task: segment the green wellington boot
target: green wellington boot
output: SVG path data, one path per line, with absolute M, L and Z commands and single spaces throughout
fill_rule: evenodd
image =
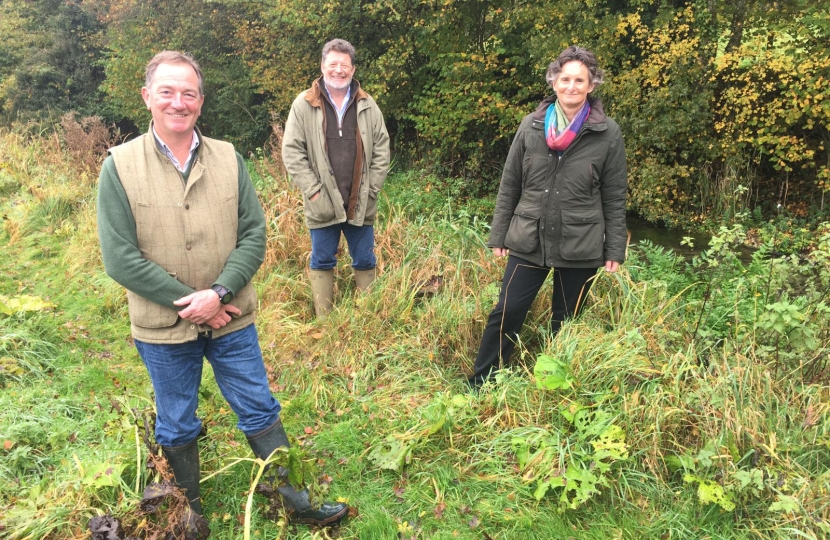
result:
M 361 291 L 366 291 L 371 285 L 374 281 L 376 277 L 376 269 L 372 269 L 368 270 L 355 270 L 354 275 L 357 289 Z
M 308 490 L 296 491 L 287 480 L 288 470 L 283 467 L 278 467 L 277 474 L 281 484 L 277 489 L 289 511 L 289 519 L 293 522 L 309 524 L 320 527 L 337 524 L 348 514 L 349 507 L 344 503 L 334 503 L 326 502 L 315 510 L 310 503 Z M 273 425 L 247 438 L 250 446 L 257 457 L 265 460 L 277 448 L 289 446 L 288 438 L 279 418 Z
M 309 274 L 312 289 L 315 315 L 319 318 L 324 318 L 333 310 L 334 282 L 334 270 L 320 270 L 310 269 Z

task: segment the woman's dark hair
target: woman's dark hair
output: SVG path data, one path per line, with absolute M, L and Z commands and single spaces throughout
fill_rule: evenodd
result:
M 546 75 L 546 81 L 552 85 L 562 71 L 564 65 L 572 61 L 578 61 L 586 66 L 590 74 L 590 83 L 597 86 L 603 83 L 603 71 L 598 67 L 598 63 L 594 53 L 587 49 L 573 45 L 564 50 L 549 66 Z

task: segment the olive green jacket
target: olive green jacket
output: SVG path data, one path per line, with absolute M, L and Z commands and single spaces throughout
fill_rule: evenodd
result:
M 377 213 L 377 198 L 385 180 L 390 162 L 390 151 L 389 138 L 380 109 L 370 96 L 356 84 L 356 102 L 359 128 L 363 151 L 361 177 L 358 184 L 359 193 L 353 219 L 348 219 L 329 160 L 326 146 L 325 113 L 322 100 L 321 78 L 313 83 L 312 87 L 299 94 L 293 103 L 286 122 L 283 139 L 282 154 L 285 167 L 292 180 L 303 192 L 305 220 L 309 229 L 320 228 L 344 222 L 358 226 L 373 224 Z M 310 202 L 310 197 L 319 191 L 321 196 Z
M 511 254 L 541 266 L 582 268 L 601 267 L 609 260 L 624 263 L 627 240 L 625 213 L 627 186 L 627 171 L 624 144 L 620 128 L 614 121 L 606 116 L 600 101 L 590 97 L 591 111 L 576 138 L 562 154 L 547 147 L 544 132 L 545 109 L 554 101 L 552 97 L 544 100 L 536 111 L 523 119 L 512 144 L 504 168 L 497 199 L 488 246 L 509 249 Z

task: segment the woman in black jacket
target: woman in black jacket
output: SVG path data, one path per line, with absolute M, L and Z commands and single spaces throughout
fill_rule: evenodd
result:
M 484 383 L 511 354 L 528 310 L 549 273 L 553 271 L 551 330 L 556 334 L 564 320 L 577 315 L 599 267 L 614 273 L 624 261 L 627 238 L 625 219 L 627 176 L 624 144 L 619 125 L 605 115 L 601 102 L 589 95 L 602 81 L 603 74 L 593 53 L 581 47 L 571 46 L 549 65 L 546 78 L 555 93 L 542 101 L 536 111 L 523 119 L 513 141 L 503 171 L 488 245 L 496 256 L 508 258 L 498 303 L 489 317 L 469 383 L 474 388 Z

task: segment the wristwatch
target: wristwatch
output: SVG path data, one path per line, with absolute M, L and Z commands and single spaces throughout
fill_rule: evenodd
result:
M 210 288 L 219 295 L 220 302 L 225 305 L 231 302 L 234 296 L 232 292 L 223 286 L 218 284 L 215 284 Z

